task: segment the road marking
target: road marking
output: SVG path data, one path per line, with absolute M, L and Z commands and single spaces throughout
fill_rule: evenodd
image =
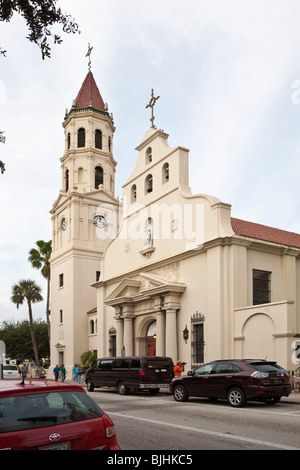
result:
M 259 445 L 276 448 L 276 449 L 293 450 L 300 450 L 300 448 L 270 442 L 266 441 L 260 440 L 229 434 L 202 429 L 186 426 L 169 423 L 146 418 L 138 417 L 106 410 L 109 416 L 115 416 L 146 422 L 154 424 L 159 425 L 175 428 L 182 430 L 190 431 L 199 433 L 233 440 L 242 441 L 254 444 Z

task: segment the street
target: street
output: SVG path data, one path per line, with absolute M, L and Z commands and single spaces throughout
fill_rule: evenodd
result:
M 170 394 L 160 392 L 157 396 L 146 393 L 131 393 L 125 396 L 120 396 L 114 389 L 97 389 L 88 393 L 111 418 L 115 425 L 119 444 L 123 450 L 176 450 L 177 452 L 191 450 L 300 450 L 300 404 L 288 403 L 283 401 L 273 406 L 253 402 L 249 402 L 246 407 L 235 409 L 228 405 L 226 401 L 219 400 L 214 402 L 201 398 L 192 398 L 186 403 L 177 403 Z

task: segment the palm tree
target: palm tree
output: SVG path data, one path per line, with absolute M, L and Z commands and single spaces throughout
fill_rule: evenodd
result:
M 32 308 L 32 304 L 43 300 L 41 293 L 41 289 L 34 281 L 30 280 L 22 280 L 15 284 L 12 288 L 12 292 L 11 301 L 16 304 L 17 308 L 26 300 L 28 305 L 30 329 L 34 354 L 36 363 L 39 363 L 38 352 L 34 331 L 33 323 Z
M 52 251 L 52 240 L 46 242 L 42 240 L 36 242 L 38 249 L 34 248 L 30 250 L 28 259 L 31 263 L 34 268 L 41 270 L 43 277 L 47 279 L 47 288 L 46 311 L 46 316 L 48 328 L 48 332 L 49 346 L 50 344 L 50 314 L 49 316 L 50 308 L 50 258 Z

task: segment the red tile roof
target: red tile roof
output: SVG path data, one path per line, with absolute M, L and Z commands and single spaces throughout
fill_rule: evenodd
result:
M 75 101 L 76 105 L 76 108 L 82 109 L 83 108 L 87 108 L 91 106 L 96 109 L 105 112 L 105 106 L 102 98 L 93 76 L 92 72 L 88 72 L 88 73 L 83 83 Z
M 97 313 L 97 307 L 94 307 L 94 308 L 88 311 L 87 314 L 96 313 Z
M 255 223 L 249 222 L 234 218 L 231 218 L 231 222 L 233 230 L 236 235 L 240 235 L 252 238 L 266 241 L 280 244 L 293 247 L 300 248 L 300 234 L 295 233 L 286 231 L 279 229 L 266 226 Z

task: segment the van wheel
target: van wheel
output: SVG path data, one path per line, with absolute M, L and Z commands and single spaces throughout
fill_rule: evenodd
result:
M 89 379 L 87 381 L 87 391 L 92 392 L 94 390 L 94 386 L 93 382 Z
M 227 400 L 230 405 L 234 407 L 241 407 L 245 405 L 246 403 L 246 398 L 244 393 L 240 388 L 236 387 L 237 388 L 231 388 L 228 393 L 227 396 Z
M 118 393 L 121 395 L 126 395 L 128 392 L 128 388 L 123 384 L 125 383 L 120 382 L 118 385 Z
M 181 402 L 187 401 L 188 399 L 188 394 L 184 386 L 180 384 L 175 387 L 173 391 L 173 395 L 176 401 Z

